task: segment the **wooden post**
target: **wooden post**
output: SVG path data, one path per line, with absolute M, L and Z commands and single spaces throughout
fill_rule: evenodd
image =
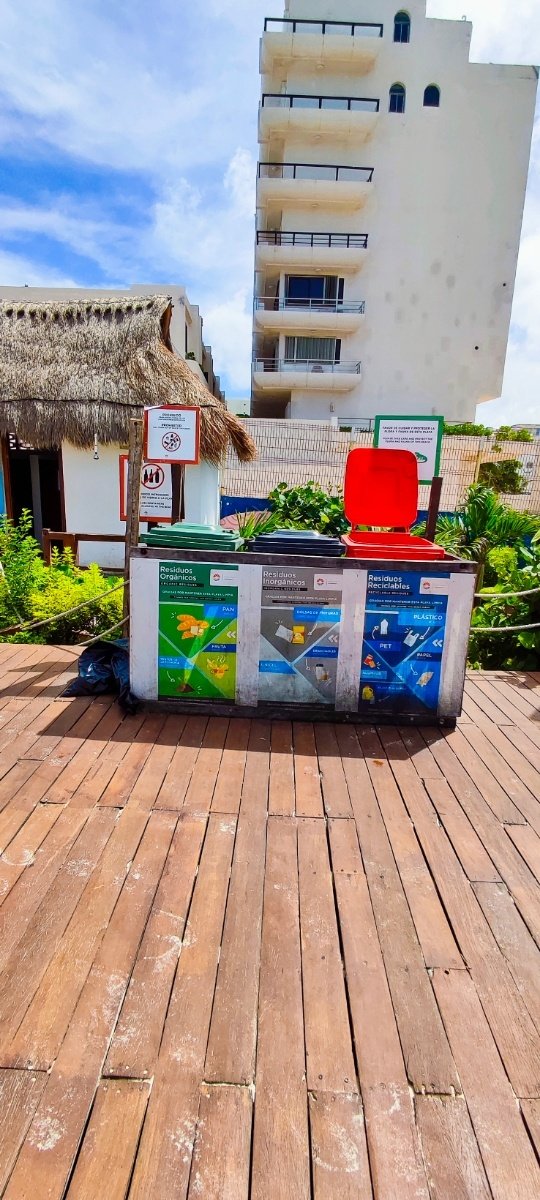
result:
M 431 541 L 435 540 L 436 528 L 439 512 L 443 480 L 439 475 L 433 478 L 430 491 L 430 496 L 427 520 L 426 525 L 426 538 Z
M 127 488 L 127 513 L 125 543 L 125 558 L 124 575 L 125 583 L 123 615 L 129 618 L 129 590 L 130 568 L 130 554 L 132 547 L 138 544 L 139 537 L 140 509 L 140 486 L 142 462 L 142 440 L 143 422 L 139 419 L 130 420 L 129 436 Z M 125 626 L 126 637 L 129 627 Z

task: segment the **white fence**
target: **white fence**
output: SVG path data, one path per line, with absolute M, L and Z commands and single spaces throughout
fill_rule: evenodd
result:
M 313 481 L 331 491 L 342 487 L 346 460 L 349 450 L 354 446 L 372 446 L 373 434 L 355 431 L 344 432 L 332 425 L 320 422 L 247 418 L 244 423 L 255 441 L 258 449 L 258 458 L 252 463 L 240 464 L 232 452 L 228 455 L 222 478 L 222 492 L 227 495 L 242 497 L 265 498 L 281 481 L 293 486 Z M 501 497 L 514 508 L 540 514 L 540 442 L 524 443 L 518 442 L 496 443 L 490 438 L 447 436 L 443 439 L 441 470 L 443 481 L 441 511 L 453 511 L 462 500 L 469 485 L 477 480 L 481 463 L 518 458 L 527 482 L 526 493 Z M 428 508 L 429 487 L 420 487 L 419 509 Z

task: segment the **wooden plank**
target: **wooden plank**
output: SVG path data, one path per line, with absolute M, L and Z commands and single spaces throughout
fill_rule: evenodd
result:
M 105 1063 L 104 1074 L 140 1078 L 153 1075 L 157 1058 L 172 985 L 182 947 L 182 941 L 207 822 L 203 816 L 182 813 L 178 823 L 122 1008 Z
M 32 918 L 50 887 L 89 815 L 87 811 L 73 812 L 68 809 L 61 812 L 53 828 L 35 854 L 32 871 L 23 873 L 4 901 L 0 909 L 0 970 L 2 970 L 11 952 L 23 936 Z
M 150 811 L 154 805 L 182 733 L 185 726 L 185 718 L 170 714 L 166 719 L 134 784 L 127 801 L 128 806 Z
M 522 1100 L 520 1105 L 525 1122 L 530 1136 L 539 1158 L 540 1158 L 540 1098 L 531 1100 Z
M 499 774 L 489 770 L 490 763 L 484 763 L 470 742 L 464 731 L 456 730 L 446 733 L 446 741 L 455 755 L 454 772 L 462 781 L 465 787 L 470 787 L 472 782 L 500 822 L 523 822 L 523 816 L 501 781 Z M 469 731 L 474 728 L 470 725 Z M 492 726 L 495 732 L 497 727 Z
M 448 1093 L 459 1088 L 459 1083 L 415 928 L 382 821 L 377 830 L 377 822 L 365 811 L 357 814 L 357 823 L 374 914 L 404 1055 L 408 1077 L 416 1091 L 425 1090 L 438 1093 Z M 392 829 L 395 814 L 401 806 L 401 798 L 388 763 L 367 760 L 367 765 L 387 829 Z M 375 838 L 377 849 L 374 854 Z
M 30 814 L 23 814 L 24 823 L 0 857 L 0 905 L 22 874 L 34 865 L 36 852 L 61 814 L 62 808 L 40 805 Z
M 423 779 L 442 779 L 443 775 L 437 763 L 434 759 L 417 729 L 409 727 L 399 727 L 399 733 L 404 744 L 418 774 Z
M 230 721 L 222 756 L 220 769 L 211 802 L 211 811 L 234 815 L 238 814 L 244 775 L 251 724 L 247 719 L 236 718 Z
M 491 698 L 493 702 L 502 707 L 504 711 L 511 711 L 515 709 L 528 719 L 533 720 L 538 709 L 538 704 L 534 702 L 534 695 L 526 689 L 521 690 L 517 684 L 516 677 L 508 678 L 493 676 L 487 677 L 482 674 L 479 678 L 478 684 L 484 693 Z
M 302 1004 L 302 979 L 298 903 L 297 839 L 295 819 L 270 817 L 268 824 L 267 862 L 265 880 L 259 1002 L 259 1016 L 251 1200 L 309 1200 L 311 1195 L 306 1074 Z M 283 1054 L 284 1039 L 287 1049 Z
M 486 751 L 490 754 L 493 763 L 492 770 L 502 769 L 503 782 L 510 781 L 516 805 L 521 815 L 520 820 L 526 819 L 540 833 L 540 773 L 538 766 L 540 759 L 540 748 L 533 745 L 523 732 L 513 727 L 505 727 L 504 731 L 499 729 L 485 730 L 479 754 Z M 525 743 L 525 748 L 530 753 L 528 758 L 521 745 L 514 745 L 514 739 L 521 736 Z
M 540 883 L 540 839 L 535 831 L 528 826 L 506 826 L 506 832 L 526 863 L 537 879 Z
M 493 743 L 481 730 L 472 726 L 467 728 L 465 735 L 466 739 L 474 749 L 479 758 L 489 767 L 493 778 L 497 779 L 506 792 L 518 814 L 516 823 L 522 822 L 524 814 L 528 820 L 530 811 L 537 817 L 540 829 L 540 809 L 537 798 L 537 793 L 531 793 L 518 776 L 511 768 L 495 747 Z M 498 817 L 512 824 L 512 818 L 508 816 L 502 817 Z M 535 773 L 537 780 L 540 784 L 540 776 Z
M 451 1097 L 417 1096 L 415 1100 L 416 1116 L 430 1188 L 431 1200 L 491 1200 L 492 1194 L 487 1181 L 479 1149 L 472 1127 L 466 1103 L 462 1096 Z
M 315 741 L 318 759 L 324 808 L 327 816 L 351 818 L 353 814 L 346 779 L 343 768 L 335 730 L 331 725 L 321 723 L 315 727 Z
M 0 1193 L 8 1180 L 47 1080 L 45 1073 L 26 1071 L 0 1070 L 0 1101 L 1 1123 L 0 1152 Z
M 229 724 L 228 718 L 210 717 L 205 732 L 197 762 L 196 770 L 192 775 L 185 797 L 184 806 L 188 811 L 209 813 L 214 789 L 218 777 L 224 746 Z
M 324 814 L 318 761 L 316 751 L 313 724 L 294 721 L 293 726 L 294 758 L 296 804 L 296 812 L 298 816 L 307 817 L 322 817 Z
M 483 915 L 471 885 L 467 879 L 444 830 L 433 822 L 433 810 L 419 780 L 416 788 L 409 787 L 405 795 L 407 805 L 465 960 L 469 965 L 500 1054 L 517 1095 L 530 1096 L 538 1094 L 540 1075 L 540 1046 L 535 1028 L 499 948 Z M 431 783 L 426 781 L 425 786 L 429 791 Z
M 267 811 L 268 805 L 269 781 L 270 770 L 271 726 L 268 721 L 254 720 L 251 725 L 240 805 L 240 814 L 259 814 Z
M 445 738 L 441 739 L 432 730 L 425 728 L 422 734 L 432 747 L 433 752 L 443 769 L 447 766 L 446 777 L 453 791 L 477 832 L 490 857 L 513 896 L 523 917 L 532 931 L 540 929 L 540 897 L 534 877 L 509 839 L 502 837 L 501 825 L 473 785 L 467 786 L 452 768 L 455 758 Z
M 520 756 L 519 761 L 522 762 L 524 757 L 536 772 L 539 755 L 539 747 L 529 735 L 529 731 L 518 728 L 514 726 L 504 728 L 504 742 L 509 743 L 519 751 Z M 504 755 L 508 762 L 507 750 L 507 746 L 505 745 Z
M 208 1045 L 204 1077 L 208 1082 L 252 1083 L 254 1079 L 257 1030 L 257 1013 L 266 837 L 266 809 L 264 793 L 260 791 L 258 799 L 254 793 L 251 806 L 243 799 L 237 832 Z
M 190 911 L 187 930 L 170 1001 L 153 1087 L 136 1162 L 129 1200 L 171 1200 L 182 1200 L 187 1193 L 199 1101 L 199 1093 L 208 1036 L 234 838 L 231 822 L 223 821 L 218 815 L 209 817 L 208 830 Z
M 313 1172 L 313 1190 L 314 1200 L 337 1200 L 372 1200 L 373 1194 L 372 1190 L 362 1107 L 358 1095 L 319 1093 L 309 1093 L 310 1126 Z
M 106 1190 L 107 1200 L 125 1200 L 148 1100 L 150 1086 L 148 1082 L 131 1080 L 105 1080 L 99 1085 L 91 1115 L 67 1194 L 67 1200 L 94 1200 Z
M 71 801 L 72 805 L 91 807 L 100 801 L 102 795 L 113 776 L 118 766 L 123 760 L 130 746 L 135 739 L 141 728 L 144 719 L 143 715 L 134 716 L 126 715 L 123 719 L 115 732 L 99 756 L 92 765 L 74 793 Z
M 24 1196 L 38 1196 L 52 1199 L 62 1196 L 85 1128 L 108 1045 L 118 1014 L 138 947 L 169 847 L 175 822 L 172 815 L 152 813 L 135 860 L 79 1000 L 57 1059 L 48 1077 L 46 1086 L 11 1177 L 4 1200 L 20 1200 Z
M 347 1006 L 325 826 L 316 819 L 304 819 L 298 825 L 298 842 L 302 967 L 308 1088 L 314 1091 L 352 1094 L 358 1092 Z
M 429 787 L 429 794 L 437 814 L 445 829 L 467 876 L 471 882 L 498 882 L 500 877 L 475 830 L 451 789 L 445 780 L 432 780 Z
M 400 884 L 405 892 L 426 966 L 463 967 L 462 958 L 444 912 L 409 817 L 401 801 L 388 809 L 386 815 L 388 826 L 384 824 L 366 762 L 363 758 L 355 730 L 343 726 L 337 734 L 362 849 L 370 865 L 370 871 L 375 871 L 380 860 L 393 869 L 395 859 L 399 868 Z
M 517 1107 L 512 1089 L 503 1068 L 473 983 L 466 971 L 434 972 L 434 985 L 458 1068 L 470 1114 L 494 1200 L 525 1200 L 536 1195 L 538 1187 L 538 1166 Z
M 10 1043 L 18 1028 L 62 936 L 112 833 L 116 819 L 115 814 L 95 811 L 91 815 L 32 920 L 5 965 L 0 980 L 0 1064 L 11 1065 L 9 1058 Z
M 5 1054 L 6 1065 L 49 1069 L 58 1053 L 69 1022 L 128 873 L 146 824 L 146 814 L 137 813 L 123 813 L 115 827 L 55 952 L 52 957 L 22 1021 Z
M 269 815 L 295 815 L 294 759 L 293 754 L 292 724 L 288 721 L 276 721 L 272 723 L 271 736 L 271 748 L 269 794 Z
M 47 803 L 65 803 L 69 802 L 90 768 L 105 748 L 109 740 L 120 724 L 122 719 L 122 714 L 118 705 L 111 703 L 104 711 L 91 736 L 85 740 L 47 791 Z
M 374 1193 L 377 1200 L 427 1200 L 428 1193 L 414 1121 L 414 1115 L 398 1032 L 361 855 L 352 822 L 336 821 L 329 824 L 329 835 L 349 998 L 364 1109 Z
M 508 716 L 502 703 L 496 703 L 490 696 L 485 694 L 484 688 L 475 681 L 469 676 L 466 683 L 466 690 L 467 694 L 484 714 L 484 719 L 488 718 L 493 724 L 498 725 L 511 723 L 511 717 Z
M 540 952 L 521 917 L 512 899 L 504 885 L 476 884 L 474 890 L 486 919 L 503 954 L 530 1014 L 540 1032 Z
M 201 1091 L 200 1112 L 194 1148 L 192 1169 L 187 1200 L 198 1200 L 202 1196 L 206 1200 L 249 1200 L 250 1153 L 252 1118 L 252 1100 L 248 1089 L 231 1086 L 211 1087 L 204 1083 Z
M 197 761 L 208 721 L 208 717 L 200 715 L 187 718 L 180 740 L 179 744 L 174 753 L 159 793 L 155 807 L 165 809 L 178 810 L 182 808 L 195 765 Z
M 152 715 L 144 718 L 143 722 L 133 741 L 104 790 L 98 803 L 104 806 L 121 807 L 125 805 L 159 735 L 166 719 L 164 715 Z

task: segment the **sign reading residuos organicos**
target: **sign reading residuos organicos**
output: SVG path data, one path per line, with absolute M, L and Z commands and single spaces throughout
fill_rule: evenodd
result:
M 146 459 L 155 463 L 173 463 L 187 465 L 197 465 L 199 460 L 200 426 L 200 408 L 168 405 L 147 407 L 144 410 L 143 439 L 143 452 Z
M 444 421 L 444 417 L 440 416 L 423 417 L 405 416 L 377 416 L 375 420 L 374 443 L 375 448 L 411 450 L 417 458 L 419 483 L 430 484 L 439 473 Z

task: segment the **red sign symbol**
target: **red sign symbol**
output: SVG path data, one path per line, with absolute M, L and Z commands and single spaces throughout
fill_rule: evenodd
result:
M 173 453 L 179 449 L 182 443 L 182 440 L 180 435 L 174 431 L 171 431 L 163 435 L 162 440 L 162 445 L 165 451 L 169 453 Z
M 145 466 L 142 475 L 142 486 L 146 489 L 151 490 L 155 490 L 163 485 L 165 477 L 163 469 L 158 465 L 154 465 L 152 466 Z

